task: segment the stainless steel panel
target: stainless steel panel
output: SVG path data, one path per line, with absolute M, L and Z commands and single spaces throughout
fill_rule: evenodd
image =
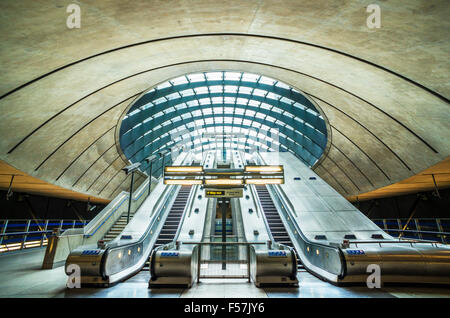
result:
M 338 212 L 334 213 L 336 217 L 343 221 L 346 225 L 348 230 L 355 231 L 380 231 L 380 228 L 366 217 L 357 211 L 353 212 Z
M 335 212 L 315 212 L 317 213 L 313 213 L 313 215 L 321 226 L 322 230 L 326 228 L 326 232 L 341 231 L 349 231 L 349 229 L 348 225 L 343 222 L 336 214 Z
M 299 197 L 294 194 L 290 194 L 289 198 L 292 204 L 297 212 L 330 212 L 330 209 L 320 200 L 319 200 L 315 197 Z
M 353 205 L 344 198 L 340 196 L 321 196 L 321 199 L 325 201 L 334 211 L 358 211 L 358 213 L 360 213 Z
M 315 212 L 298 212 L 298 216 L 297 219 L 299 224 L 301 224 L 310 231 L 322 231 L 322 226 L 314 216 Z

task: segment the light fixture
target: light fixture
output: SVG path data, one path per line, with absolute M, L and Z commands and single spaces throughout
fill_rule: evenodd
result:
M 137 163 L 135 163 L 128 166 L 124 168 L 122 168 L 122 169 L 127 175 L 135 171 L 140 167 L 141 163 L 139 162 Z
M 274 166 L 245 166 L 245 172 L 283 172 L 283 166 L 276 166 L 272 165 Z
M 265 184 L 282 184 L 284 183 L 284 179 L 280 178 L 255 178 L 251 179 L 245 179 L 245 183 L 248 184 L 264 185 Z
M 208 185 L 242 185 L 243 183 L 243 179 L 227 179 L 224 178 L 220 179 L 205 179 L 205 184 Z
M 182 173 L 197 172 L 201 172 L 203 171 L 203 167 L 201 166 L 166 166 L 165 168 L 165 172 L 178 172 Z
M 169 185 L 200 185 L 202 184 L 202 180 L 200 179 L 166 179 L 165 181 L 164 179 L 164 184 Z
M 145 161 L 148 163 L 155 161 L 157 158 L 158 157 L 154 154 L 150 156 L 146 158 L 145 157 Z

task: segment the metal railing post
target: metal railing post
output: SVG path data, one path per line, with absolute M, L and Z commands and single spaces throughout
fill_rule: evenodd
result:
M 440 219 L 436 219 L 436 221 L 439 233 L 440 232 L 444 232 L 443 229 L 441 222 L 441 220 Z M 446 244 L 446 239 L 445 241 L 444 235 L 441 235 L 441 240 L 443 244 Z
M 8 225 L 8 221 L 10 220 L 5 220 L 4 226 L 2 232 L 2 234 L 5 234 L 6 233 L 6 229 Z M 3 240 L 3 236 L 1 236 L 0 239 L 0 245 L 2 244 Z
M 28 235 L 26 233 L 23 238 L 22 245 L 21 243 L 21 248 L 19 249 L 23 249 Z M 32 220 L 28 220 L 26 230 L 25 232 L 28 233 L 29 231 L 29 229 L 31 221 Z
M 134 172 L 135 171 L 131 172 L 131 179 L 129 195 L 129 201 L 127 215 L 127 224 L 129 223 L 130 213 L 132 201 L 133 189 L 134 176 Z
M 414 219 L 415 224 L 416 228 L 416 229 L 418 232 L 419 239 L 422 239 L 423 237 L 420 231 L 421 231 L 421 228 L 419 223 L 417 219 Z
M 251 282 L 250 271 L 250 245 L 247 245 L 247 270 L 248 280 L 249 284 Z
M 197 261 L 198 265 L 197 270 L 197 283 L 200 283 L 200 276 L 201 260 L 202 244 L 198 244 L 198 257 Z
M 43 245 L 44 239 L 44 237 L 47 238 L 47 234 L 46 232 L 42 234 L 41 238 L 40 247 L 44 246 Z M 49 220 L 46 220 L 45 227 L 44 226 L 44 231 L 47 231 L 48 225 Z

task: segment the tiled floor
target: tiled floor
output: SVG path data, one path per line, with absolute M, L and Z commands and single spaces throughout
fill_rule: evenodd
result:
M 299 288 L 258 288 L 252 283 L 248 283 L 246 279 L 229 279 L 225 280 L 213 279 L 204 279 L 198 284 L 194 284 L 191 289 L 173 288 L 148 289 L 149 271 L 144 271 L 125 281 L 109 288 L 95 288 L 69 289 L 65 286 L 67 279 L 63 267 L 50 270 L 42 270 L 41 265 L 45 249 L 34 249 L 29 251 L 14 252 L 8 255 L 0 255 L 0 297 L 92 297 L 103 298 L 107 297 L 126 298 L 154 298 L 158 297 L 171 298 L 258 298 L 304 298 L 319 297 L 331 298 L 416 297 L 450 297 L 450 289 L 446 288 L 424 287 L 392 287 L 377 289 L 369 289 L 364 286 L 350 287 L 338 287 L 322 281 L 306 272 L 302 272 L 298 274 Z

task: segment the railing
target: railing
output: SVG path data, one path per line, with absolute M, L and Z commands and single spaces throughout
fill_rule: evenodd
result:
M 30 248 L 46 246 L 48 241 L 48 238 L 57 228 L 59 232 L 63 232 L 68 229 L 81 228 L 85 226 L 89 221 L 83 220 L 36 219 L 29 220 L 25 219 L 10 219 L 6 220 L 0 220 L 0 253 Z
M 286 202 L 287 198 L 282 188 L 277 186 L 269 185 L 267 188 L 271 194 L 272 199 L 280 214 L 280 218 L 285 219 L 283 223 L 287 225 L 286 229 L 305 268 L 332 282 L 336 282 L 344 275 L 345 269 L 345 262 L 341 250 L 334 246 L 309 241 L 307 237 L 305 236 L 296 222 L 290 221 L 294 219 L 294 213 L 290 210 L 292 206 Z
M 450 218 L 417 218 L 413 219 L 373 219 L 371 220 L 383 230 L 395 237 L 406 238 L 439 242 L 446 244 L 450 244 Z
M 108 245 L 104 254 L 104 260 L 101 267 L 102 277 L 109 277 L 111 283 L 115 282 L 128 276 L 139 270 L 145 263 L 148 257 L 141 257 L 137 259 L 135 255 L 128 253 L 129 250 L 136 249 L 139 255 L 150 255 L 151 241 L 156 239 L 158 235 L 157 229 L 160 223 L 164 220 L 163 216 L 167 209 L 174 200 L 177 192 L 178 186 L 165 187 L 162 194 L 155 205 L 155 212 L 152 216 L 152 219 L 145 232 L 137 241 L 130 243 L 116 246 Z M 117 258 L 121 258 L 120 264 L 116 262 Z
M 246 278 L 250 283 L 250 249 L 252 245 L 264 245 L 268 243 L 264 242 L 181 242 L 182 245 L 197 245 L 199 249 L 197 262 L 197 283 L 199 283 L 202 278 L 208 279 L 221 278 L 227 278 L 231 279 L 236 278 Z M 226 258 L 226 259 L 215 260 L 211 258 L 203 259 L 201 251 L 204 246 L 227 247 L 233 247 L 244 246 L 246 247 L 245 260 L 233 259 Z

